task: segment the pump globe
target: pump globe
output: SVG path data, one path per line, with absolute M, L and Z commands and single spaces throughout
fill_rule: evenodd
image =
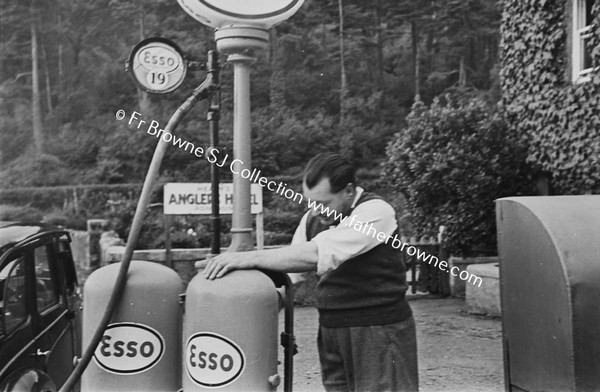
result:
M 203 24 L 216 28 L 233 27 L 238 26 L 253 27 L 266 30 L 284 21 L 294 14 L 300 7 L 305 0 L 189 0 L 178 0 L 179 5 L 190 15 Z

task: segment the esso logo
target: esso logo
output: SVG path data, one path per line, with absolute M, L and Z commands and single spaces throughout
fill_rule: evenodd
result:
M 164 46 L 149 46 L 140 51 L 138 55 L 140 65 L 150 71 L 156 69 L 160 69 L 167 73 L 173 71 L 178 67 L 179 67 L 182 61 L 177 53 Z
M 186 344 L 184 361 L 188 376 L 198 385 L 211 388 L 222 387 L 231 383 L 237 379 L 243 372 L 245 365 L 245 358 L 241 349 L 232 341 L 220 335 L 214 333 L 204 332 L 195 334 L 189 338 Z
M 101 341 L 94 353 L 94 358 L 97 364 L 104 369 L 110 372 L 120 374 L 135 374 L 143 372 L 153 367 L 161 359 L 165 348 L 164 338 L 154 329 L 142 324 L 123 322 L 109 325 L 105 331 Z

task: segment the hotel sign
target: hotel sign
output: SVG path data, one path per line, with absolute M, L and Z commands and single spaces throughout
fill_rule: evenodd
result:
M 169 215 L 210 215 L 212 211 L 212 195 L 210 183 L 168 183 L 164 185 L 164 214 Z M 219 185 L 219 204 L 220 214 L 233 214 L 233 184 L 228 183 Z M 251 183 L 251 214 L 256 214 L 261 213 L 263 209 L 262 188 L 259 184 Z

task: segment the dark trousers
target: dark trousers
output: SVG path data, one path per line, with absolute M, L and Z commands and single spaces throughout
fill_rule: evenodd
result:
M 358 392 L 401 391 L 418 391 L 418 374 L 416 333 L 414 320 L 412 316 L 408 319 L 397 323 L 382 325 L 335 328 L 320 327 L 318 337 L 318 344 L 323 384 L 327 391 L 354 391 Z

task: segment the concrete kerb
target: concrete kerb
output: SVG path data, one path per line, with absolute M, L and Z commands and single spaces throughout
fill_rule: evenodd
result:
M 475 290 L 472 285 L 466 285 L 466 302 L 468 313 L 485 314 L 491 316 L 501 316 L 500 295 L 499 263 L 486 263 L 484 264 L 475 264 L 467 266 L 467 271 L 478 276 L 482 279 L 482 285 Z
M 498 263 L 500 259 L 496 256 L 490 257 L 480 257 L 462 258 L 453 256 L 449 258 L 450 269 L 454 267 L 458 268 L 458 275 L 463 271 L 467 271 L 468 266 L 472 265 L 492 263 Z M 450 287 L 451 295 L 454 297 L 464 298 L 466 294 L 466 282 L 457 276 L 450 274 Z

